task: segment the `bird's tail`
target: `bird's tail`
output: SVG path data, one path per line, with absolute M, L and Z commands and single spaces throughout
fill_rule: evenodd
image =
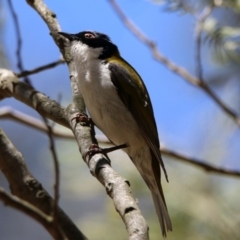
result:
M 159 165 L 159 161 L 156 159 L 154 155 L 152 155 L 152 163 L 151 165 L 152 171 L 154 178 L 151 178 L 151 182 L 150 186 L 148 183 L 149 188 L 151 192 L 156 211 L 159 221 L 163 236 L 166 237 L 167 231 L 172 231 L 172 224 L 169 216 L 165 199 L 163 191 L 161 184 L 161 170 Z
M 159 162 L 156 158 L 154 154 L 152 154 L 151 157 L 151 162 L 145 161 L 140 161 L 136 157 L 133 161 L 144 180 L 148 186 L 151 192 L 156 211 L 159 221 L 163 236 L 166 237 L 167 231 L 172 231 L 172 226 L 170 218 L 168 212 L 164 196 L 160 178 L 161 178 L 161 172 Z M 149 155 L 146 155 L 146 159 L 148 158 L 149 160 Z
M 163 194 L 160 195 L 155 193 L 155 191 L 151 190 L 151 192 L 152 196 L 156 211 L 159 221 L 163 236 L 166 237 L 167 231 L 172 231 L 172 225 L 168 212 L 165 202 Z

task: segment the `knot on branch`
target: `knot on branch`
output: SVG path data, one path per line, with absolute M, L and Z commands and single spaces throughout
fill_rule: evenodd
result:
M 107 194 L 110 195 L 113 190 L 113 184 L 110 182 L 108 182 L 105 186 Z
M 134 207 L 129 207 L 125 209 L 124 215 L 128 214 L 128 213 L 133 211 L 136 210 Z
M 42 186 L 37 180 L 29 178 L 30 179 L 26 179 L 25 182 L 25 183 L 29 190 L 33 192 L 33 191 L 36 192 L 36 197 L 39 198 L 45 198 L 47 195 L 45 191 Z
M 125 180 L 125 182 L 130 188 L 130 182 L 127 180 Z
M 11 97 L 13 93 L 14 87 L 14 83 L 18 82 L 19 81 L 15 74 L 12 71 L 5 69 L 0 68 L 0 100 L 9 97 Z
M 36 189 L 38 190 L 42 190 L 43 189 L 41 184 L 39 182 L 32 178 L 30 180 L 29 178 L 25 180 L 25 183 L 29 190 L 32 191 Z

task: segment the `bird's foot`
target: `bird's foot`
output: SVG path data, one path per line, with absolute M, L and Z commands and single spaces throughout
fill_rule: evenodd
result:
M 87 116 L 87 115 L 83 113 L 79 113 L 75 116 L 77 117 L 72 118 L 71 121 L 76 120 L 76 123 L 80 123 L 82 125 L 89 125 L 93 123 L 92 119 Z
M 88 150 L 84 155 L 85 156 L 83 156 L 85 163 L 88 156 L 89 160 L 94 154 L 99 153 L 103 153 L 103 149 L 101 148 L 96 144 L 91 144 Z
M 107 155 L 107 153 L 120 149 L 125 148 L 128 146 L 125 144 L 120 145 L 108 148 L 104 148 L 104 149 L 99 147 L 97 144 L 91 144 L 87 152 L 85 153 L 83 158 L 85 162 L 88 156 L 89 160 L 94 154 L 99 153 L 100 153 L 106 156 L 109 161 L 110 161 L 110 160 Z

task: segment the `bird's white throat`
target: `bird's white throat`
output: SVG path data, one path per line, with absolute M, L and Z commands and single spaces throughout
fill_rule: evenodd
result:
M 89 46 L 85 44 L 80 42 L 76 42 L 74 41 L 71 46 L 71 54 L 73 57 L 75 61 L 79 62 L 83 62 L 90 61 L 94 59 L 99 59 L 97 58 L 101 55 L 103 48 L 95 48 L 89 47 Z

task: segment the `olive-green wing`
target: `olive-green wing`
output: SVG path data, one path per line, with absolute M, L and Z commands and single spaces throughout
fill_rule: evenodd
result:
M 121 65 L 116 61 L 109 61 L 109 69 L 111 73 L 111 79 L 115 87 L 120 98 L 131 113 L 133 117 L 138 125 L 145 139 L 153 153 L 153 154 L 158 160 L 165 174 L 166 179 L 168 180 L 166 171 L 162 160 L 161 155 L 159 148 L 160 146 L 159 142 L 157 129 L 152 106 L 147 90 L 141 78 L 135 70 L 125 61 L 121 58 Z

